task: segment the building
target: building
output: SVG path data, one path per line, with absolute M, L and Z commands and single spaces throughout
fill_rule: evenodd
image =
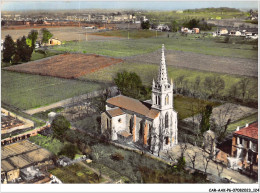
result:
M 254 122 L 256 123 L 248 124 L 242 128 L 238 127 L 236 131 L 233 133 L 232 144 L 232 151 L 231 153 L 232 157 L 236 157 L 241 159 L 244 168 L 246 168 L 250 167 L 250 170 L 254 169 L 254 171 L 257 167 L 258 163 L 258 122 Z
M 23 169 L 33 166 L 37 168 L 53 165 L 52 156 L 54 155 L 45 149 L 38 146 L 32 143 L 27 140 L 23 140 L 9 145 L 2 146 L 1 151 L 1 174 L 2 180 L 6 179 L 7 182 L 16 182 L 21 176 L 21 170 L 24 171 Z
M 61 41 L 55 38 L 51 38 L 51 40 L 50 38 L 47 45 L 61 45 Z
M 228 30 L 226 28 L 222 28 L 219 32 L 220 35 L 224 35 L 228 34 Z
M 121 95 L 110 98 L 106 101 L 106 111 L 101 114 L 101 133 L 111 140 L 126 143 L 133 143 L 138 144 L 148 149 L 153 153 L 165 149 L 169 149 L 178 143 L 177 113 L 174 109 L 173 104 L 173 82 L 169 83 L 168 80 L 163 44 L 162 49 L 162 53 L 158 76 L 157 80 L 152 82 L 152 96 L 151 100 L 141 101 Z

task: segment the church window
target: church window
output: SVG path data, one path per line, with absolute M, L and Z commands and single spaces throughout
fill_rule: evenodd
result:
M 143 135 L 143 125 L 140 121 L 140 126 L 139 124 L 140 127 L 139 134 L 139 138 L 140 140 Z
M 162 104 L 161 103 L 160 97 L 158 95 L 158 105 Z
M 109 119 L 107 119 L 107 128 L 109 128 Z
M 168 117 L 168 113 L 166 113 L 165 116 L 165 128 L 168 128 L 168 121 L 169 123 Z
M 132 119 L 130 119 L 129 124 L 129 128 L 130 126 L 129 130 L 132 135 L 133 130 L 133 126 Z
M 165 105 L 168 105 L 169 103 L 169 95 L 167 94 L 165 98 Z
M 155 96 L 156 100 L 156 104 L 158 104 L 158 98 L 157 97 L 159 96 Z

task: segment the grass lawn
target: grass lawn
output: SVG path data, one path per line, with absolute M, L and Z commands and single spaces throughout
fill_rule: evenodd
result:
M 256 114 L 253 114 L 249 116 L 239 120 L 233 123 L 228 126 L 227 132 L 230 133 L 236 130 L 237 126 L 244 126 L 248 123 L 250 123 L 254 122 L 258 120 L 258 113 L 254 113 Z
M 57 107 L 59 108 L 50 109 L 46 111 L 41 112 L 33 114 L 33 116 L 47 121 L 48 119 L 48 115 L 50 112 L 54 112 L 58 113 L 62 111 L 64 108 L 62 107 Z
M 156 79 L 158 71 L 159 65 L 153 64 L 128 63 L 127 63 L 123 63 L 110 66 L 101 70 L 85 76 L 80 77 L 80 79 L 84 79 L 94 81 L 108 82 L 112 82 L 117 72 L 121 72 L 125 70 L 128 71 L 135 72 L 141 77 L 143 84 L 148 85 L 146 86 L 151 86 L 153 78 Z M 170 66 L 167 67 L 169 80 L 171 77 L 175 81 L 179 77 L 183 75 L 188 82 L 189 83 L 194 83 L 197 76 L 200 76 L 201 82 L 201 88 L 203 91 L 203 82 L 205 77 L 209 76 L 218 75 L 225 80 L 225 88 L 223 93 L 220 94 L 226 95 L 233 84 L 237 83 L 244 77 L 240 76 L 233 75 L 218 73 L 200 71 L 188 69 L 177 68 Z M 257 78 L 248 77 L 250 80 L 249 87 L 254 87 L 254 85 L 257 85 Z M 258 93 L 256 88 L 254 92 L 251 97 L 254 96 L 256 100 Z
M 2 83 L 1 97 L 3 102 L 24 110 L 35 108 L 53 103 L 58 101 L 76 96 L 97 90 L 102 89 L 104 85 L 100 84 L 91 82 L 92 83 L 82 81 L 65 79 L 43 76 L 12 72 L 2 71 L 1 83 Z
M 38 134 L 37 136 L 33 136 L 29 138 L 30 141 L 48 150 L 53 153 L 53 154 L 58 155 L 58 154 L 64 145 L 64 144 L 57 139 L 53 139 L 50 137 L 45 136 Z
M 219 103 L 202 100 L 195 98 L 187 97 L 179 95 L 178 95 L 174 97 L 174 108 L 178 113 L 178 118 L 181 119 L 181 120 L 199 113 L 200 112 L 196 111 L 192 112 L 191 107 L 192 102 L 193 104 L 197 104 L 204 105 L 210 104 L 214 107 L 220 105 Z
M 258 59 L 258 51 L 254 49 L 254 45 L 244 44 L 238 44 L 220 43 L 216 42 L 214 38 L 209 36 L 203 37 L 200 35 L 191 34 L 186 37 L 182 36 L 178 33 L 169 33 L 170 37 L 145 38 L 125 40 L 96 41 L 91 41 L 69 42 L 63 45 L 54 47 L 54 49 L 61 51 L 72 52 L 88 53 L 97 54 L 116 57 L 124 57 L 153 52 L 154 51 L 160 49 L 162 44 L 165 44 L 166 49 L 171 50 L 175 50 L 189 52 L 220 56 L 225 56 L 243 58 Z M 117 35 L 120 31 L 115 33 L 115 37 Z M 199 37 L 201 38 L 194 38 Z
M 56 176 L 64 183 L 78 183 L 76 184 L 85 183 L 91 183 L 91 184 L 104 182 L 105 180 L 102 178 L 99 179 L 97 174 L 85 167 L 79 163 L 65 167 L 61 167 L 48 171 L 52 174 Z
M 147 30 L 128 30 L 130 31 L 124 30 L 118 30 L 114 31 L 110 31 L 102 32 L 92 33 L 93 35 L 108 36 L 112 36 L 128 38 L 128 36 L 129 34 L 129 38 L 132 39 L 147 38 L 156 37 L 156 33 L 157 33 L 157 37 L 165 34 L 165 33 L 153 31 Z

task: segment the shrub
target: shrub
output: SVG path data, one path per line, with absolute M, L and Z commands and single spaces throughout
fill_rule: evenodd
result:
M 124 156 L 117 152 L 113 154 L 110 156 L 111 159 L 115 161 L 119 161 L 124 160 Z

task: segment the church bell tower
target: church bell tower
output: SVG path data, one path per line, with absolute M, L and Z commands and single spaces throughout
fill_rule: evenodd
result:
M 153 80 L 152 89 L 152 108 L 154 108 L 162 111 L 163 110 L 173 109 L 173 84 L 172 80 L 170 84 L 168 81 L 167 70 L 166 66 L 164 50 L 164 45 L 162 45 L 162 52 L 161 59 L 158 76 L 156 81 Z

